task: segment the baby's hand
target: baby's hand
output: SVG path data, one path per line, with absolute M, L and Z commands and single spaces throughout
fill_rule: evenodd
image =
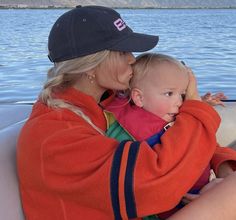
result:
M 214 94 L 213 95 L 209 92 L 208 92 L 200 98 L 202 98 L 202 102 L 203 101 L 213 106 L 218 105 L 225 106 L 223 102 L 220 100 L 224 100 L 228 98 L 222 93 L 222 92 Z

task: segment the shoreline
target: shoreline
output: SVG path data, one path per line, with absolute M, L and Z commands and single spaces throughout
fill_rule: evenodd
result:
M 208 9 L 236 9 L 236 6 L 232 6 L 234 7 L 113 7 L 111 8 L 118 9 L 138 9 L 173 9 Z M 71 9 L 75 7 L 71 6 L 43 6 L 45 5 L 39 6 L 29 6 L 23 5 L 25 6 L 18 5 L 14 5 L 8 6 L 0 5 L 0 9 Z

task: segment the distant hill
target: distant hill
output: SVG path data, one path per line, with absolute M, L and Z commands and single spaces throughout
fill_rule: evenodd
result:
M 0 7 L 3 8 L 43 8 L 56 8 L 73 7 L 77 5 L 101 5 L 116 8 L 236 8 L 236 0 L 0 0 Z

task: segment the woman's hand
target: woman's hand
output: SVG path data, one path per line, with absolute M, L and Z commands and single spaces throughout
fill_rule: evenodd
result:
M 223 102 L 220 100 L 225 100 L 228 98 L 223 94 L 225 93 L 220 92 L 212 95 L 210 92 L 208 92 L 200 98 L 202 98 L 202 102 L 203 101 L 213 106 L 218 105 L 225 106 Z
M 201 100 L 201 98 L 198 92 L 197 85 L 197 81 L 191 69 L 187 67 L 186 66 L 189 76 L 189 82 L 186 93 L 185 99 L 188 100 Z

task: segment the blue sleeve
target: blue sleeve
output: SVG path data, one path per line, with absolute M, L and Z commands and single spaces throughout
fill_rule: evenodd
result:
M 146 140 L 148 144 L 152 147 L 156 144 L 160 144 L 161 142 L 161 140 L 160 139 L 163 134 L 164 134 L 165 130 L 164 129 L 159 132 L 155 134 L 147 139 Z

